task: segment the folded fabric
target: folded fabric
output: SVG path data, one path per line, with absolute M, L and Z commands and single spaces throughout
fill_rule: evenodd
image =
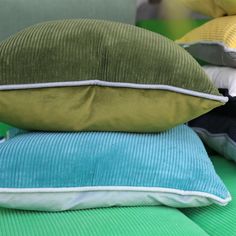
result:
M 0 41 L 31 25 L 39 23 L 45 21 L 66 19 L 79 18 L 88 18 L 110 20 L 132 24 L 136 23 L 135 22 L 136 12 L 136 0 L 120 0 L 118 1 L 104 0 L 49 0 L 51 1 L 45 0 L 0 0 Z
M 43 23 L 28 28 L 5 41 L 0 44 L 0 121 L 21 128 L 29 130 L 60 131 L 108 131 L 141 132 L 159 132 L 186 122 L 218 106 L 223 105 L 228 99 L 221 96 L 196 61 L 180 47 L 173 42 L 157 34 L 134 26 L 106 21 L 81 19 L 83 20 L 67 20 Z
M 217 17 L 228 15 L 235 15 L 236 13 L 236 4 L 235 0 L 176 0 L 182 3 L 187 7 L 194 11 L 201 13 L 208 16 Z
M 226 95 L 229 99 L 228 103 L 218 108 L 214 109 L 208 113 L 193 120 L 188 123 L 198 134 L 205 143 L 215 151 L 227 158 L 236 161 L 236 69 L 232 68 L 221 67 L 211 66 L 203 66 L 205 71 L 214 84 L 225 97 Z
M 222 182 L 216 174 L 202 143 L 196 134 L 188 126 L 182 125 L 168 131 L 158 134 L 137 134 L 104 132 L 56 133 L 28 133 L 16 136 L 0 145 L 0 207 L 30 210 L 57 211 L 115 206 L 164 205 L 175 207 L 187 207 L 204 206 L 214 203 L 225 206 L 232 198 Z
M 193 30 L 188 33 L 183 37 L 177 41 L 180 45 L 184 47 L 187 51 L 195 57 L 211 64 L 215 65 L 219 65 L 232 67 L 236 67 L 236 16 L 227 16 L 214 19 L 203 25 Z

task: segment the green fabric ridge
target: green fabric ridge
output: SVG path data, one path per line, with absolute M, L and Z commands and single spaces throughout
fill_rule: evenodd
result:
M 227 206 L 223 207 L 212 205 L 208 207 L 200 208 L 192 208 L 182 210 L 183 213 L 197 224 L 210 235 L 219 236 L 228 235 L 232 236 L 236 236 L 236 217 L 235 219 L 236 211 L 236 185 L 235 181 L 236 177 L 236 166 L 234 162 L 226 160 L 222 157 L 217 156 L 213 156 L 212 161 L 215 167 L 217 173 L 222 179 L 229 190 L 231 194 L 233 199 Z
M 11 37 L 0 44 L 0 85 L 19 84 L 32 84 L 54 82 L 98 80 L 113 82 L 119 82 L 145 84 L 156 84 L 169 85 L 186 89 L 220 96 L 217 90 L 210 81 L 205 73 L 192 56 L 174 42 L 162 36 L 144 29 L 131 25 L 113 22 L 87 19 L 82 19 L 78 20 L 68 20 L 54 21 L 40 24 L 30 27 Z
M 180 212 L 175 209 L 164 207 L 131 207 L 129 208 L 116 208 L 98 209 L 78 211 L 72 211 L 60 213 L 49 213 L 31 212 L 11 210 L 0 209 L 0 235 L 9 236 L 21 235 L 22 236 L 38 236 L 53 235 L 62 236 L 66 235 L 75 236 L 96 236 L 100 235 L 105 236 L 142 236 L 147 235 L 184 236 L 206 236 L 208 235 L 199 227 Z
M 94 86 L 82 86 L 80 87 L 50 88 L 27 90 L 0 91 L 0 119 L 1 121 L 23 129 L 32 130 L 61 131 L 113 131 L 136 132 L 157 132 L 165 130 L 188 121 L 222 104 L 222 103 L 213 100 L 181 94 L 169 91 L 121 88 Z M 165 109 L 168 104 L 169 108 Z

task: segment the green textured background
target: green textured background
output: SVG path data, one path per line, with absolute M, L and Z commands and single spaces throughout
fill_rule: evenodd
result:
M 182 212 L 205 231 L 210 235 L 215 236 L 236 236 L 236 185 L 235 181 L 236 173 L 236 164 L 232 161 L 225 160 L 225 158 L 217 156 L 213 156 L 212 161 L 216 170 L 217 174 L 220 176 L 230 192 L 233 200 L 225 207 L 218 206 L 214 204 L 210 206 L 206 207 L 198 208 L 191 208 L 183 209 Z
M 0 235 L 3 236 L 81 236 L 190 236 L 207 236 L 207 234 L 197 225 L 176 209 L 161 206 L 157 207 L 129 207 L 96 209 L 90 210 L 74 211 L 70 211 L 59 213 L 30 212 L 4 209 L 0 209 Z
M 203 19 L 199 20 L 193 20 L 185 19 L 187 20 L 182 19 L 184 20 L 145 20 L 137 22 L 137 26 L 147 29 L 151 31 L 159 33 L 173 40 L 175 40 L 183 36 L 194 28 L 198 27 L 207 22 L 208 20 Z
M 0 123 L 0 136 L 5 136 L 7 131 L 8 130 L 10 126 L 6 125 L 7 124 Z

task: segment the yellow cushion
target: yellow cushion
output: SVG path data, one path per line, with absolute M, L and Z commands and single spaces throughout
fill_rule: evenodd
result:
M 236 1 L 234 0 L 215 0 L 215 1 L 218 5 L 220 7 L 227 13 L 225 14 L 231 15 L 235 15 L 236 13 Z
M 236 1 L 234 0 L 178 0 L 181 2 L 187 7 L 193 10 L 194 11 L 210 16 L 214 17 L 218 17 L 226 15 L 235 15 L 236 13 Z
M 181 45 L 191 54 L 195 57 L 205 61 L 212 64 L 219 65 L 223 65 L 227 66 L 236 67 L 236 16 L 225 16 L 227 17 L 222 17 L 214 19 L 199 27 L 193 30 L 177 41 Z
M 222 9 L 217 5 L 216 5 L 214 0 L 177 0 L 181 2 L 187 7 L 194 11 L 201 13 L 205 15 L 216 17 L 223 16 L 225 13 L 223 9 Z

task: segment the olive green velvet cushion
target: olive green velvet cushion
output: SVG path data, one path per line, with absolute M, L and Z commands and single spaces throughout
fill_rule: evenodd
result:
M 236 176 L 236 166 L 234 162 L 226 160 L 225 158 L 217 156 L 213 156 L 212 159 L 215 169 L 229 190 L 232 196 L 233 200 L 225 207 L 212 206 L 201 208 L 195 208 L 183 209 L 183 213 L 201 227 L 205 231 L 210 235 L 219 236 L 228 235 L 232 236 L 236 236 L 236 182 L 235 184 Z
M 64 20 L 39 24 L 26 29 L 4 41 L 0 45 L 0 121 L 25 129 L 72 131 L 80 131 L 85 130 L 104 131 L 155 132 L 165 130 L 187 121 L 223 104 L 228 100 L 220 95 L 203 70 L 191 56 L 175 43 L 157 34 L 134 26 L 113 22 L 81 19 L 83 20 Z
M 52 235 L 63 236 L 67 235 L 74 236 L 144 236 L 152 236 L 156 235 L 165 236 L 207 236 L 208 234 L 193 222 L 176 209 L 164 207 L 131 207 L 127 208 L 112 208 L 77 211 L 73 211 L 58 213 L 53 213 L 31 212 L 0 209 L 0 235 L 9 236 L 14 236 L 18 235 L 23 236 L 47 236 Z

